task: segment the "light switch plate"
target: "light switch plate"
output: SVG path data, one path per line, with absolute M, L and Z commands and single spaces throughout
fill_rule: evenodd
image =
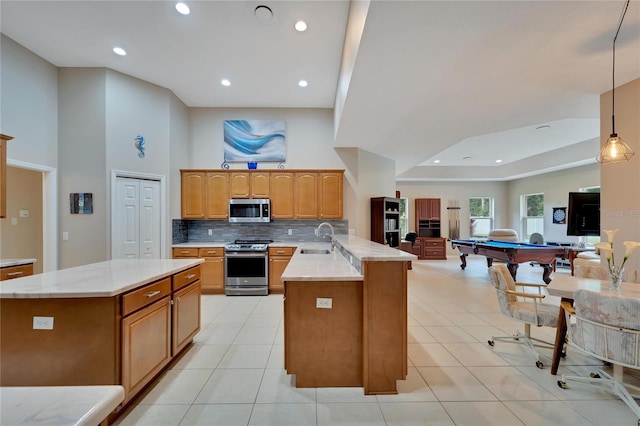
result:
M 316 308 L 327 309 L 331 309 L 332 307 L 332 298 L 317 298 L 316 301 Z
M 20 217 L 29 217 L 29 210 L 20 210 L 19 213 Z
M 53 330 L 54 318 L 55 317 L 48 317 L 34 316 L 33 319 L 33 329 L 46 330 Z

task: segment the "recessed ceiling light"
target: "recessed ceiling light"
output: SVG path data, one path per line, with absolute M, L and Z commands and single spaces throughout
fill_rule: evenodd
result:
M 273 14 L 272 9 L 265 5 L 259 5 L 254 9 L 254 14 L 257 18 L 259 20 L 262 22 L 267 22 L 271 21 L 273 17 Z
M 225 86 L 230 86 L 231 84 L 229 80 L 227 79 L 222 79 L 221 82 L 222 85 Z
M 300 80 L 298 83 L 299 86 L 302 87 L 306 87 L 308 86 L 308 82 L 305 80 Z
M 440 163 L 440 160 L 434 160 L 434 163 Z
M 294 26 L 296 30 L 300 32 L 304 32 L 307 28 L 307 24 L 303 21 L 297 21 Z
M 552 126 L 548 125 L 542 125 L 537 127 L 536 126 L 536 130 L 545 130 L 550 128 Z
M 113 50 L 113 52 L 117 54 L 117 55 L 124 56 L 127 54 L 125 50 L 123 48 L 119 47 L 114 47 Z
M 500 163 L 503 161 L 500 159 L 495 160 L 496 163 Z
M 182 2 L 177 2 L 179 3 L 176 3 L 175 7 L 178 12 L 184 15 L 188 15 L 190 13 L 190 9 L 188 5 Z

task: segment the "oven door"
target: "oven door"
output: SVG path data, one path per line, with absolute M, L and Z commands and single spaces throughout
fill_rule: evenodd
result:
M 268 256 L 267 252 L 225 252 L 225 294 L 229 295 L 238 294 L 254 294 L 258 295 L 268 294 Z

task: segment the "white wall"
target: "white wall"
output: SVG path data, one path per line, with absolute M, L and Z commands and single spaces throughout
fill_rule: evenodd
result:
M 94 68 L 59 68 L 59 135 L 58 166 L 59 198 L 58 217 L 59 233 L 67 232 L 69 240 L 58 239 L 58 268 L 66 268 L 109 259 L 108 232 L 109 227 L 108 218 L 107 185 L 106 148 L 106 70 Z M 93 201 L 93 214 L 70 214 L 69 193 L 85 192 L 92 193 Z
M 567 224 L 554 224 L 552 217 L 553 207 L 568 207 L 568 192 L 577 192 L 580 188 L 596 186 L 600 186 L 600 170 L 599 163 L 595 163 L 583 166 L 511 181 L 508 185 L 508 202 L 507 209 L 510 213 L 506 227 L 516 229 L 522 237 L 522 229 L 520 221 L 520 197 L 525 194 L 544 193 L 544 229 L 543 236 L 545 241 L 566 242 L 579 242 L 579 237 L 566 235 Z
M 56 168 L 58 163 L 58 109 L 57 68 L 4 35 L 0 33 L 0 88 L 0 132 L 16 138 L 7 144 L 7 159 Z
M 613 244 L 617 257 L 616 264 L 620 263 L 624 250 L 623 241 L 640 241 L 640 78 L 618 87 L 615 91 L 615 107 L 616 131 L 625 141 L 635 153 L 629 162 L 625 162 L 614 164 L 605 164 L 601 166 L 601 229 L 620 229 Z M 605 143 L 611 132 L 611 91 L 601 95 L 601 144 Z M 629 259 L 625 267 L 627 271 L 640 270 L 640 250 L 636 250 Z M 606 242 L 606 235 L 602 238 Z

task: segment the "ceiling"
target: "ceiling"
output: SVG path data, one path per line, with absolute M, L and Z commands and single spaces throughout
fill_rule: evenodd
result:
M 187 1 L 192 13 L 180 16 L 171 1 L 0 1 L 1 32 L 58 67 L 106 67 L 170 89 L 189 107 L 337 108 L 334 147 L 357 147 L 395 160 L 398 180 L 507 180 L 594 162 L 599 147 L 600 119 L 599 95 L 612 88 L 612 43 L 625 1 L 392 1 L 350 2 L 342 0 L 307 1 Z M 640 77 L 640 0 L 633 0 L 630 5 L 616 43 L 616 87 Z M 269 6 L 273 16 L 263 20 L 254 13 L 259 5 Z M 295 21 L 305 19 L 309 27 L 303 34 L 294 30 Z M 127 56 L 117 56 L 111 50 L 115 45 L 127 49 Z M 308 80 L 308 88 L 297 87 L 300 79 Z M 227 88 L 219 83 L 224 77 L 232 82 Z

